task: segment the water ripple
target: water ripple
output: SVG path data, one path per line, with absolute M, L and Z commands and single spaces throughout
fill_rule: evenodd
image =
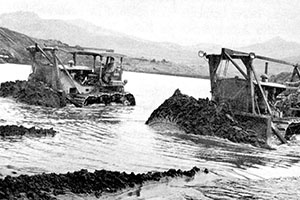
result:
M 178 78 L 166 78 L 165 87 L 159 90 L 148 87 L 135 87 L 142 84 L 134 81 L 139 80 L 136 75 L 132 85 L 128 84 L 129 90 L 134 93 L 139 104 L 135 107 L 121 107 L 117 106 L 77 108 L 73 106 L 68 106 L 62 109 L 44 108 L 17 103 L 13 100 L 0 97 L 1 111 L 0 125 L 12 124 L 23 125 L 28 127 L 35 126 L 41 128 L 52 128 L 57 131 L 55 137 L 44 137 L 36 138 L 27 136 L 4 139 L 0 138 L 0 177 L 7 175 L 32 174 L 47 172 L 63 173 L 84 168 L 90 170 L 101 169 L 116 170 L 130 172 L 143 172 L 157 170 L 166 170 L 170 168 L 190 169 L 194 166 L 205 167 L 211 170 L 210 176 L 201 176 L 190 182 L 180 181 L 169 184 L 143 188 L 141 196 L 148 198 L 155 198 L 164 191 L 167 199 L 273 199 L 276 195 L 283 199 L 296 199 L 293 195 L 299 197 L 299 193 L 292 189 L 291 184 L 300 185 L 298 179 L 271 179 L 278 176 L 291 177 L 300 176 L 300 148 L 297 142 L 286 145 L 279 146 L 277 150 L 272 151 L 258 148 L 243 144 L 236 144 L 220 138 L 189 135 L 179 131 L 167 131 L 161 132 L 153 129 L 144 124 L 151 112 L 165 99 L 170 96 L 166 91 L 171 91 L 178 81 Z M 204 80 L 180 78 L 184 92 L 197 94 L 202 92 L 196 88 L 189 86 L 192 81 L 193 86 Z M 153 83 L 153 76 L 143 75 L 143 84 Z M 287 190 L 281 185 L 280 180 L 284 181 L 287 186 Z M 152 195 L 151 191 L 157 191 L 156 196 Z M 271 191 L 273 183 L 275 190 Z M 156 81 L 165 81 L 158 78 Z M 263 189 L 267 192 L 258 192 Z M 210 82 L 206 80 L 206 85 Z

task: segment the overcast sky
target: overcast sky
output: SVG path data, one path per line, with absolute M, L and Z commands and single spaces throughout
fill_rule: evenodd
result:
M 241 46 L 264 41 L 279 36 L 288 41 L 295 41 L 300 43 L 300 0 L 46 0 L 10 0 L 8 1 L 0 0 L 1 4 L 0 9 L 0 13 L 5 13 L 17 11 L 31 11 L 36 13 L 43 18 L 59 18 L 64 19 L 81 18 L 91 22 L 102 27 L 114 30 L 138 37 L 154 41 L 165 41 L 188 45 L 199 43 L 213 43 L 230 46 Z

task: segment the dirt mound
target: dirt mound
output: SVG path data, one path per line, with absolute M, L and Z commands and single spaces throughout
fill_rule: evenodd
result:
M 11 125 L 7 125 L 5 126 L 0 126 L 0 136 L 4 137 L 19 136 L 27 135 L 38 136 L 45 136 L 49 135 L 54 136 L 56 132 L 56 131 L 51 128 L 52 129 L 38 129 L 34 127 L 28 128 L 21 126 Z
M 54 173 L 29 176 L 27 175 L 21 175 L 17 177 L 6 176 L 4 179 L 0 179 L 0 199 L 18 199 L 16 198 L 25 199 L 56 199 L 53 195 L 65 194 L 67 191 L 78 194 L 93 194 L 98 197 L 100 196 L 102 192 L 115 192 L 118 190 L 128 187 L 133 187 L 136 185 L 140 185 L 147 181 L 158 181 L 164 177 L 170 177 L 185 176 L 192 177 L 201 169 L 195 167 L 188 171 L 184 171 L 172 169 L 164 172 L 152 172 L 137 174 L 132 173 L 128 174 L 124 172 L 100 170 L 97 170 L 93 173 L 83 169 L 72 173 L 62 174 L 56 174 Z M 207 168 L 203 172 L 208 173 Z
M 44 106 L 47 107 L 53 107 L 58 108 L 66 106 L 66 99 L 65 95 L 53 90 L 49 87 L 47 87 L 44 83 L 35 81 L 18 81 L 14 82 L 10 81 L 11 82 L 7 82 L 1 83 L 0 92 L 0 97 L 12 97 L 16 99 L 17 101 L 25 103 L 32 105 Z
M 229 108 L 224 105 L 218 106 L 213 102 L 208 99 L 198 99 L 183 94 L 177 89 L 173 95 L 162 104 L 154 111 L 146 122 L 146 124 L 150 125 L 160 120 L 168 120 L 172 123 L 174 123 L 188 133 L 203 135 L 215 136 L 227 139 L 233 142 L 242 143 L 247 143 L 257 147 L 270 148 L 266 143 L 267 142 L 258 135 L 255 131 L 249 130 L 247 126 L 242 123 L 238 123 L 234 118 Z

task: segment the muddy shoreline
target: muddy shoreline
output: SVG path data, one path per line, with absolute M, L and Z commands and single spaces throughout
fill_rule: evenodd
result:
M 100 197 L 102 193 L 113 193 L 129 187 L 131 188 L 137 185 L 141 185 L 148 181 L 158 181 L 162 178 L 186 177 L 192 177 L 201 170 L 195 166 L 191 170 L 185 171 L 172 169 L 162 172 L 151 172 L 136 174 L 116 171 L 96 170 L 93 172 L 88 172 L 85 168 L 79 171 L 71 172 L 64 174 L 58 174 L 54 173 L 48 174 L 43 173 L 43 174 L 29 176 L 27 175 L 21 175 L 17 177 L 6 176 L 4 179 L 0 179 L 0 199 L 39 199 L 43 200 L 56 199 L 54 196 L 66 194 L 66 192 L 71 192 L 77 194 L 89 194 L 97 196 L 95 197 Z M 209 173 L 207 169 L 202 169 L 203 173 Z

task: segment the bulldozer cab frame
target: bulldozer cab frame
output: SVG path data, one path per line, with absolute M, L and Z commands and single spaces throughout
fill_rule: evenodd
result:
M 98 78 L 104 87 L 106 86 L 105 83 L 108 84 L 112 81 L 122 81 L 122 77 L 123 67 L 122 68 L 123 59 L 126 55 L 116 53 L 109 51 L 101 52 L 93 50 L 75 50 L 77 51 L 73 51 L 69 52 L 73 55 L 72 57 L 72 61 L 73 69 L 75 69 L 77 65 L 77 62 L 78 56 L 92 56 L 93 58 L 93 64 L 91 68 L 90 69 Z M 109 80 L 105 80 L 104 81 L 105 77 L 109 77 Z
M 59 82 L 59 77 L 60 71 L 64 72 L 68 76 L 72 86 L 72 93 L 82 93 L 82 91 L 78 89 L 80 86 L 94 85 L 98 82 L 100 87 L 102 87 L 98 89 L 109 87 L 110 88 L 118 87 L 119 88 L 124 86 L 122 79 L 122 74 L 123 70 L 122 66 L 122 62 L 125 55 L 116 53 L 110 49 L 103 49 L 80 47 L 71 47 L 67 46 L 59 47 L 48 46 L 42 47 L 36 44 L 27 48 L 31 55 L 33 63 L 32 68 L 33 73 L 35 73 L 37 64 L 36 61 L 36 54 L 39 53 L 48 61 L 52 69 L 52 75 L 50 76 L 52 80 L 48 81 L 53 88 L 54 89 L 60 89 L 58 82 Z M 66 64 L 57 56 L 59 55 L 58 50 L 68 54 L 72 55 L 72 60 Z M 78 61 L 78 56 L 88 57 L 92 57 L 92 62 L 89 62 L 89 65 L 81 65 Z M 103 81 L 103 78 L 106 72 L 109 65 L 112 60 L 115 60 L 114 66 L 110 71 L 108 75 L 109 77 L 109 81 Z
M 268 70 L 268 62 L 273 62 L 285 65 L 293 66 L 293 72 L 290 81 L 293 82 L 297 75 L 300 79 L 300 74 L 298 64 L 293 63 L 281 60 L 258 55 L 254 53 L 247 53 L 224 48 L 223 47 L 220 54 L 207 54 L 203 51 L 199 51 L 198 54 L 200 57 L 204 57 L 208 59 L 211 88 L 211 99 L 217 103 L 217 105 L 227 104 L 231 110 L 235 115 L 249 118 L 253 118 L 255 122 L 260 121 L 264 121 L 261 127 L 264 127 L 258 131 L 264 130 L 262 134 L 266 134 L 266 137 L 270 137 L 272 131 L 282 143 L 286 143 L 286 139 L 284 137 L 286 128 L 285 126 L 284 133 L 280 132 L 274 122 L 282 122 L 282 111 L 275 107 L 276 101 L 282 92 L 288 89 L 296 90 L 299 88 L 293 87 L 289 87 L 285 85 L 276 83 L 268 82 L 267 75 L 262 75 L 262 80 L 260 80 L 253 63 L 254 59 L 258 59 L 266 61 L 265 74 Z M 221 74 L 219 69 L 223 61 L 226 61 L 225 74 L 227 71 L 229 62 L 233 66 L 238 73 L 236 77 L 226 77 Z M 256 120 L 259 118 L 264 120 Z M 255 123 L 253 126 L 255 130 Z
M 275 115 L 272 103 L 280 93 L 287 89 L 294 89 L 282 84 L 268 82 L 263 75 L 262 80 L 260 80 L 252 61 L 258 59 L 292 66 L 294 69 L 291 79 L 292 82 L 297 74 L 300 79 L 300 72 L 299 74 L 298 64 L 288 62 L 281 60 L 258 55 L 254 53 L 247 53 L 224 48 L 222 48 L 221 54 L 211 54 L 207 55 L 200 52 L 199 54 L 208 58 L 211 87 L 212 99 L 218 103 L 229 103 L 234 111 L 241 111 L 254 114 L 260 114 Z M 239 76 L 235 76 L 234 78 L 227 78 L 218 74 L 219 69 L 222 61 L 230 62 L 239 73 Z M 266 63 L 266 68 L 265 72 L 267 72 L 268 63 Z M 243 67 L 238 63 L 243 63 Z

